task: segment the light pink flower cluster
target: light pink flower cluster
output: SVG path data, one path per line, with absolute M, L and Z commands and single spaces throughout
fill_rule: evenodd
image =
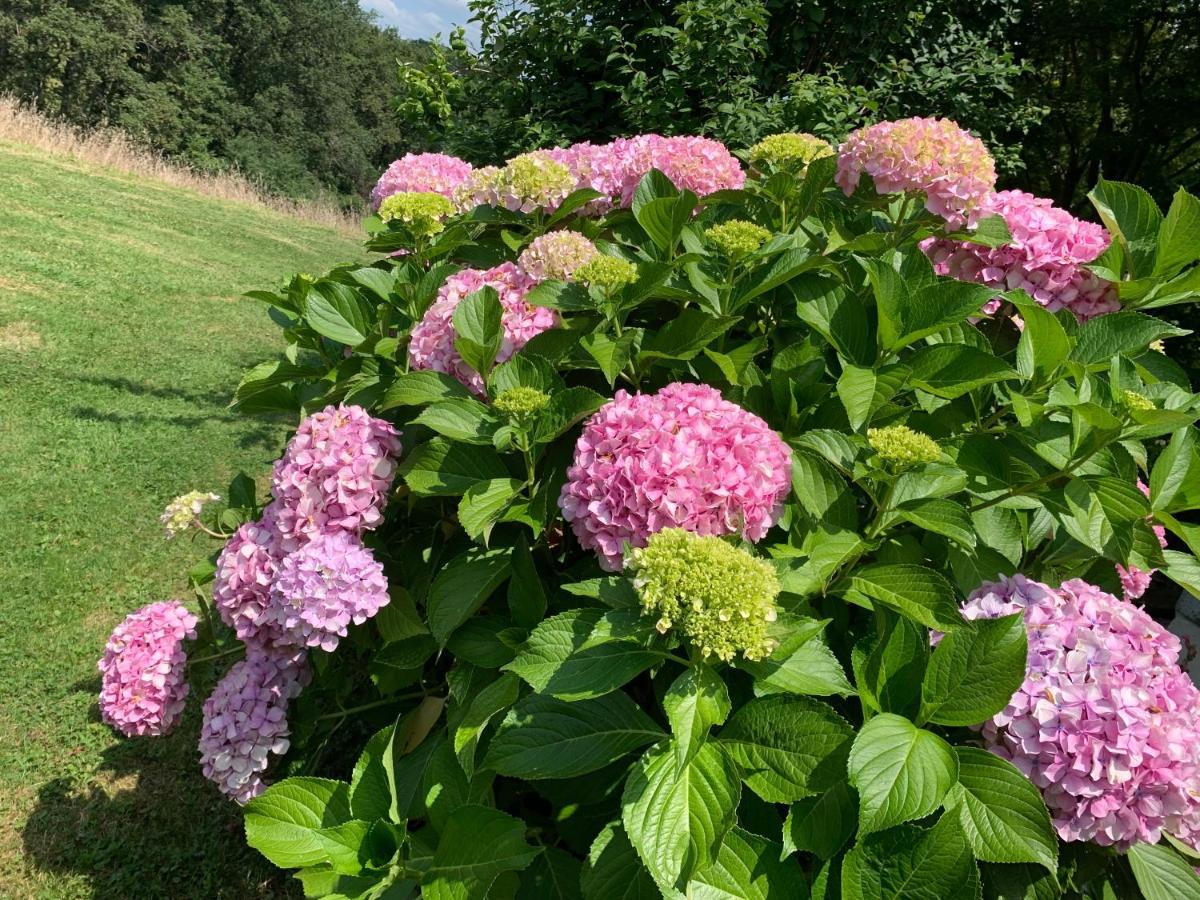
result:
M 574 459 L 558 503 L 581 545 L 598 553 L 603 567 L 611 572 L 621 569 L 625 543 L 634 548 L 644 547 L 650 535 L 673 526 L 702 535 L 742 534 L 746 540 L 759 541 L 777 520 L 791 482 L 791 449 L 760 418 L 725 400 L 717 390 L 705 385 L 673 383 L 655 394 L 629 394 L 622 390 L 589 419 L 576 445 Z
M 203 722 L 199 743 L 203 774 L 225 794 L 243 805 L 266 788 L 261 776 L 270 763 L 269 756 L 285 754 L 289 747 L 287 713 L 289 701 L 299 694 L 310 676 L 305 654 L 270 653 L 251 649 L 247 656 L 229 669 L 203 707 Z
M 504 263 L 489 270 L 465 269 L 449 277 L 441 287 L 435 300 L 412 331 L 409 348 L 410 361 L 413 369 L 430 369 L 451 375 L 479 396 L 485 395 L 482 377 L 463 360 L 454 346 L 457 336 L 453 324 L 454 311 L 463 298 L 485 286 L 490 286 L 497 291 L 502 308 L 503 341 L 496 358 L 497 363 L 506 361 L 534 336 L 559 324 L 559 317 L 552 309 L 530 305 L 525 298 L 538 281 L 511 263 Z
M 852 132 L 839 149 L 836 182 L 848 197 L 855 191 L 863 173 L 871 176 L 877 193 L 884 194 L 921 191 L 926 195 L 926 208 L 957 228 L 965 223 L 966 215 L 994 190 L 996 178 L 994 161 L 983 143 L 948 119 L 914 117 L 896 121 L 881 122 Z
M 1005 709 L 981 727 L 986 748 L 1014 763 L 1042 792 L 1057 831 L 1065 841 L 1088 841 L 1125 848 L 1137 841 L 1156 843 L 1164 830 L 1195 847 L 1200 845 L 1200 692 L 1178 665 L 1180 641 L 1138 608 L 1078 579 L 1066 582 L 1058 589 L 1018 576 L 978 588 L 962 611 L 967 618 L 982 618 L 1022 611 L 1028 638 L 1027 675 Z
M 575 271 L 599 255 L 599 251 L 593 243 L 580 233 L 561 229 L 536 237 L 521 254 L 518 260 L 518 267 L 536 281 L 550 280 L 569 281 Z
M 389 422 L 372 417 L 362 407 L 341 405 L 329 407 L 306 418 L 291 440 L 284 455 L 274 466 L 272 490 L 277 509 L 277 526 L 289 544 L 285 549 L 293 549 L 292 541 L 301 541 L 314 535 L 334 530 L 362 531 L 372 529 L 379 524 L 395 470 L 395 460 L 401 449 L 397 431 Z
M 103 721 L 127 736 L 144 735 L 158 736 L 168 733 L 179 723 L 189 690 L 186 675 L 186 654 L 181 646 L 185 640 L 196 638 L 196 617 L 177 601 L 164 601 L 150 604 L 130 614 L 112 632 L 98 666 L 102 676 L 99 705 Z
M 1003 216 L 1013 241 L 997 248 L 943 238 L 929 238 L 920 245 L 933 264 L 936 272 L 963 281 L 984 284 L 1000 290 L 1023 290 L 1052 312 L 1069 308 L 1080 321 L 1120 309 L 1115 286 L 1084 267 L 1105 252 L 1111 240 L 1102 226 L 1079 219 L 1045 199 L 1020 191 L 1003 191 L 987 196 L 971 214 L 973 223 L 990 214 Z M 983 309 L 993 313 L 1000 303 L 997 297 Z
M 409 154 L 391 163 L 382 175 L 373 189 L 370 197 L 372 209 L 377 209 L 386 197 L 399 193 L 438 193 L 452 200 L 455 190 L 473 171 L 471 164 L 456 157 L 438 153 Z
M 1141 598 L 1148 588 L 1155 570 L 1143 570 L 1131 565 L 1127 568 L 1120 564 L 1116 564 L 1116 570 L 1122 585 L 1124 599 L 1129 600 Z M 1162 549 L 1167 548 L 1166 527 L 1152 523 L 1152 528 Z M 1148 497 L 1150 493 L 1148 485 L 1143 481 L 1139 479 L 1137 483 L 1139 490 Z
M 213 591 L 214 604 L 222 620 L 235 631 L 237 638 L 250 646 L 265 648 L 287 647 L 296 643 L 293 637 L 281 627 L 270 613 L 273 587 L 279 563 L 284 556 L 283 540 L 276 521 L 276 504 L 270 504 L 259 521 L 243 524 L 228 541 L 218 558 Z

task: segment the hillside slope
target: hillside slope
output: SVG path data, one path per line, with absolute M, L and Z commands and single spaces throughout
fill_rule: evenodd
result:
M 196 766 L 197 695 L 182 731 L 165 740 L 118 741 L 94 714 L 98 659 L 110 628 L 130 610 L 153 600 L 185 595 L 185 573 L 208 546 L 163 540 L 157 518 L 168 499 L 189 489 L 222 490 L 237 468 L 264 474 L 278 449 L 284 424 L 235 416 L 225 407 L 242 370 L 279 352 L 279 335 L 259 303 L 238 297 L 244 290 L 269 286 L 296 270 L 317 271 L 364 254 L 354 237 L 254 206 L 217 200 L 20 145 L 0 143 L 0 487 L 0 880 L 0 897 L 259 897 L 281 893 L 268 867 L 242 845 L 239 816 L 206 785 Z

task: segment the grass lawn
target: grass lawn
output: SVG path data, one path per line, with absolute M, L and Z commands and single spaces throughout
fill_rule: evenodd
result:
M 0 898 L 245 898 L 290 895 L 293 888 L 242 842 L 239 813 L 201 778 L 195 747 L 202 696 L 193 693 L 184 727 L 167 739 L 118 740 L 96 715 L 97 661 L 109 631 L 127 612 L 152 600 L 186 596 L 186 570 L 212 546 L 164 541 L 156 518 L 169 499 L 192 488 L 221 491 L 238 468 L 262 477 L 277 454 L 286 424 L 233 415 L 225 407 L 242 370 L 277 353 L 281 342 L 262 305 L 237 296 L 247 289 L 270 286 L 296 270 L 316 271 L 363 255 L 356 238 L 248 205 L 213 200 L 20 146 L 0 145 L 0 508 Z

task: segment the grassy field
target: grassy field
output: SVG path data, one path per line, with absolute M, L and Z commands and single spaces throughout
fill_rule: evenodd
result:
M 96 662 L 111 627 L 136 606 L 185 593 L 185 572 L 210 546 L 163 540 L 156 517 L 172 496 L 193 488 L 220 491 L 239 468 L 262 476 L 277 452 L 286 423 L 245 419 L 225 407 L 242 370 L 276 353 L 281 344 L 261 305 L 237 296 L 244 290 L 271 285 L 296 270 L 316 271 L 363 254 L 352 236 L 253 206 L 217 200 L 20 145 L 0 144 L 0 504 L 0 898 L 246 898 L 284 895 L 292 889 L 242 844 L 239 815 L 200 777 L 195 748 L 201 696 L 193 696 L 188 721 L 170 738 L 117 741 L 95 714 Z

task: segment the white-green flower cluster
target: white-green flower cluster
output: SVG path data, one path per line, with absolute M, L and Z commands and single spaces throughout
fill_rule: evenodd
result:
M 636 265 L 615 256 L 599 255 L 577 269 L 575 274 L 576 280 L 605 289 L 613 290 L 635 282 L 638 275 Z
M 377 214 L 384 222 L 397 221 L 403 224 L 415 237 L 430 237 L 444 230 L 444 220 L 453 213 L 454 209 L 450 201 L 442 195 L 430 192 L 403 192 L 390 195 L 382 201 Z
M 705 232 L 706 239 L 729 257 L 742 257 L 757 250 L 771 237 L 771 232 L 764 228 L 749 221 L 734 219 L 708 228 Z
M 197 525 L 204 506 L 208 503 L 221 500 L 217 494 L 209 492 L 193 491 L 175 498 L 168 504 L 160 520 L 164 527 L 167 540 L 173 538 Z
M 806 133 L 789 132 L 769 135 L 752 146 L 748 152 L 752 161 L 778 165 L 799 164 L 805 167 L 816 159 L 834 155 L 834 149 L 829 143 L 813 135 Z
M 927 435 L 902 425 L 897 425 L 874 429 L 868 429 L 868 443 L 885 461 L 902 466 L 908 466 L 934 462 L 940 458 L 941 452 L 935 441 Z
M 714 655 L 727 663 L 739 653 L 749 660 L 759 660 L 770 654 L 777 643 L 769 637 L 769 629 L 777 614 L 775 600 L 781 589 L 774 569 L 769 563 L 718 537 L 697 535 L 684 529 L 670 528 L 651 535 L 645 548 L 634 549 L 628 563 L 635 573 L 634 582 L 645 612 L 658 617 L 656 627 L 662 634 L 674 628 L 705 656 Z
M 1125 407 L 1131 411 L 1147 411 L 1157 409 L 1152 400 L 1140 393 L 1132 390 L 1124 390 L 1120 396 Z
M 546 407 L 550 399 L 546 393 L 535 388 L 524 386 L 518 386 L 501 392 L 495 399 L 493 404 L 496 409 L 512 419 L 521 420 L 527 419 L 535 415 Z

